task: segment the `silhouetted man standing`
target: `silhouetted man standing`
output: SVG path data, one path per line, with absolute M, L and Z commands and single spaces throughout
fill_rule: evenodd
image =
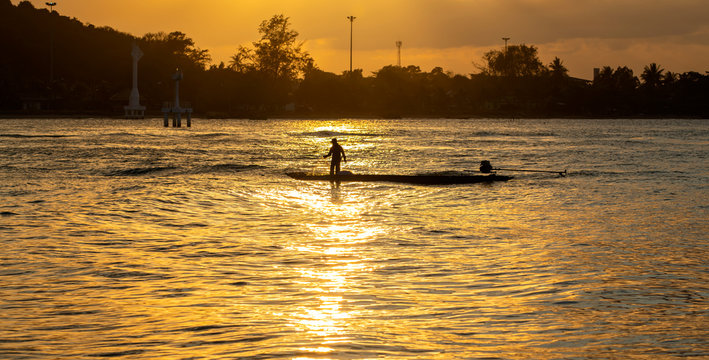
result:
M 344 151 L 342 147 L 338 143 L 336 138 L 331 139 L 332 145 L 328 154 L 324 155 L 323 158 L 327 158 L 328 156 L 332 156 L 330 167 L 330 175 L 339 174 L 340 170 L 340 163 L 343 159 L 346 163 L 346 156 Z

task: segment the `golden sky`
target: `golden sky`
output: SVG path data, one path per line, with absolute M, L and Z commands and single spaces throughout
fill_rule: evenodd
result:
M 537 45 L 542 62 L 548 63 L 556 56 L 562 59 L 572 76 L 591 79 L 594 67 L 611 66 L 630 66 L 638 76 L 646 64 L 655 62 L 672 72 L 696 71 L 704 73 L 709 67 L 709 0 L 340 0 L 55 0 L 60 14 L 99 26 L 108 26 L 140 37 L 148 32 L 182 31 L 195 40 L 198 47 L 209 50 L 215 63 L 228 60 L 239 45 L 248 45 L 259 38 L 257 28 L 260 22 L 276 14 L 283 14 L 290 17 L 293 29 L 297 30 L 319 67 L 326 71 L 338 73 L 349 68 L 349 15 L 357 16 L 354 25 L 354 68 L 363 68 L 366 74 L 397 62 L 395 41 L 402 41 L 402 65 L 417 65 L 427 72 L 437 65 L 455 73 L 464 74 L 479 72 L 473 62 L 480 63 L 482 54 L 491 49 L 504 47 L 503 37 L 511 37 L 509 44 Z M 31 0 L 35 7 L 45 7 L 45 1 Z

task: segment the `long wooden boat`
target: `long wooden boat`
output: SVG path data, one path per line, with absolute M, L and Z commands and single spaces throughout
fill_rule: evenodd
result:
M 324 174 L 316 175 L 303 172 L 290 172 L 285 173 L 292 178 L 300 180 L 321 181 L 346 182 L 388 182 L 414 184 L 431 185 L 465 184 L 501 181 L 508 181 L 514 177 L 494 174 L 484 175 L 439 175 L 435 174 L 425 175 L 401 175 L 379 174 L 353 174 L 349 173 L 334 175 Z

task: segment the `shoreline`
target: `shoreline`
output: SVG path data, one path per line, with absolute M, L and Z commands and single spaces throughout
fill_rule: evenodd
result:
M 640 120 L 644 119 L 651 120 L 671 119 L 686 120 L 709 120 L 709 117 L 672 115 L 647 115 L 643 114 L 635 115 L 603 116 L 586 115 L 570 116 L 533 116 L 487 115 L 453 116 L 432 115 L 391 117 L 371 115 L 347 115 L 299 116 L 294 115 L 278 115 L 261 117 L 197 116 L 193 115 L 192 119 L 207 120 L 342 120 L 346 119 L 369 120 L 434 120 L 438 119 L 447 120 L 477 120 L 488 119 L 511 120 L 540 119 L 596 120 L 615 120 L 619 119 Z M 163 120 L 163 116 L 147 116 L 143 118 L 126 118 L 122 116 L 99 114 L 5 114 L 0 113 L 0 120 L 10 120 L 17 119 L 28 120 L 32 119 L 41 120 L 84 119 L 136 120 Z

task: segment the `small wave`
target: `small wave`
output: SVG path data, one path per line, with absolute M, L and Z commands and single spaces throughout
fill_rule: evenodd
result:
M 116 279 L 130 279 L 128 278 L 145 279 L 160 280 L 171 279 L 173 276 L 165 274 L 159 274 L 140 271 L 132 270 L 110 269 L 103 269 L 95 271 L 95 275 L 107 278 Z
M 0 212 L 0 217 L 6 217 L 20 215 L 18 214 L 13 212 L 7 211 L 4 211 Z
M 571 172 L 570 170 L 567 174 L 567 176 L 590 177 L 614 177 L 626 175 L 628 174 L 620 171 L 608 171 L 586 170 L 578 170 Z
M 174 332 L 182 333 L 183 332 L 200 332 L 218 330 L 232 329 L 237 328 L 241 328 L 246 325 L 236 324 L 238 325 L 204 325 L 200 326 L 188 327 L 183 328 L 174 330 Z
M 100 312 L 97 310 L 67 310 L 63 311 L 59 311 L 52 314 L 54 315 L 61 316 L 66 316 L 87 315 L 96 314 Z
M 87 356 L 92 357 L 104 358 L 123 357 L 133 355 L 138 355 L 142 354 L 146 351 L 145 350 L 139 349 L 133 349 L 135 350 L 130 350 L 111 352 L 107 352 L 94 354 L 90 354 Z
M 221 340 L 197 340 L 188 342 L 180 345 L 181 347 L 186 348 L 197 347 L 210 346 L 223 345 L 245 343 L 256 343 L 265 341 L 280 337 L 280 335 L 255 334 L 253 335 L 247 335 L 247 336 L 238 338 Z
M 218 164 L 214 165 L 204 166 L 197 167 L 189 172 L 195 174 L 200 174 L 221 173 L 242 172 L 252 170 L 260 169 L 264 168 L 263 166 L 251 164 L 232 164 L 227 163 L 223 164 Z
M 222 163 L 224 164 L 207 165 L 181 168 L 183 167 L 167 166 L 141 167 L 122 169 L 115 169 L 103 172 L 107 176 L 135 176 L 158 175 L 164 173 L 189 175 L 202 174 L 229 173 L 244 172 L 264 168 L 263 166 L 252 164 L 238 164 Z M 120 190 L 127 190 L 125 189 L 117 189 Z
M 120 187 L 113 190 L 113 193 L 116 193 L 126 191 L 130 191 L 141 190 L 146 188 L 146 186 L 139 185 L 136 185 L 132 186 Z
M 456 171 L 452 170 L 451 170 L 446 171 L 424 172 L 417 173 L 414 175 L 421 176 L 458 176 L 471 175 L 471 173 L 469 172 Z
M 310 132 L 296 133 L 292 134 L 296 136 L 313 137 L 326 137 L 345 136 L 349 136 L 372 137 L 377 137 L 382 136 L 381 134 L 371 133 L 344 132 L 332 131 L 328 131 L 325 130 L 321 131 Z
M 212 138 L 219 137 L 230 136 L 233 134 L 226 133 L 222 133 L 219 132 L 215 133 L 210 133 L 200 134 L 196 134 L 195 137 L 202 138 Z
M 124 169 L 114 170 L 110 171 L 105 174 L 108 176 L 138 176 L 151 174 L 164 172 L 178 169 L 171 166 L 161 166 L 159 167 L 144 167 Z
M 125 132 L 114 132 L 101 134 L 100 136 L 113 137 L 123 137 L 128 136 L 132 137 L 139 136 L 143 136 L 143 134 L 142 133 L 138 133 L 123 131 Z
M 50 134 L 42 135 L 44 134 L 35 135 L 13 134 L 0 134 L 0 137 L 19 138 L 63 138 L 70 137 L 70 135 L 56 135 Z
M 544 137 L 554 137 L 558 135 L 554 133 L 546 131 L 528 132 L 521 131 L 503 132 L 480 131 L 472 134 L 472 136 L 483 137 Z

